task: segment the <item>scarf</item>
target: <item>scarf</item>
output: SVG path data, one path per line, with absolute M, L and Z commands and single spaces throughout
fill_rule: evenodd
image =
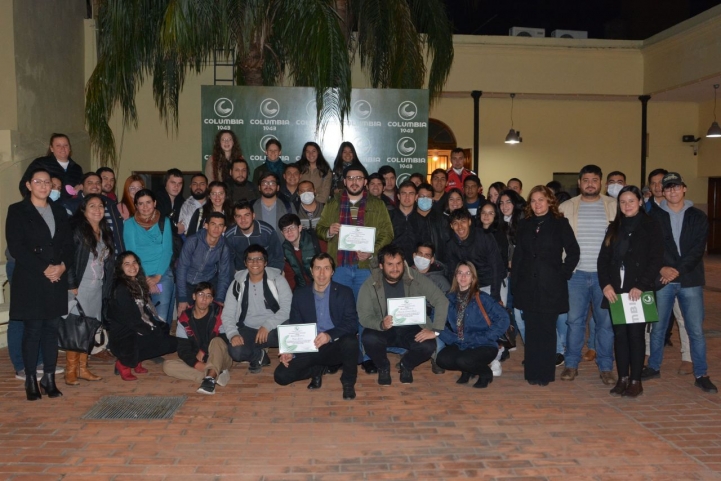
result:
M 357 202 L 358 210 L 357 218 L 354 225 L 351 213 L 351 204 L 347 190 L 344 189 L 341 194 L 340 209 L 340 224 L 351 225 L 364 226 L 365 211 L 367 200 L 367 191 L 363 190 L 361 199 Z M 338 250 L 336 261 L 338 266 L 349 266 L 356 265 L 358 261 L 356 252 L 340 250 Z
M 264 272 L 263 281 L 263 290 L 265 307 L 275 313 L 280 309 L 279 305 L 268 285 L 267 272 Z M 241 313 L 237 325 L 240 328 L 244 327 L 244 321 L 246 317 L 248 308 L 248 295 L 250 274 L 245 279 L 243 295 L 241 302 Z
M 456 322 L 458 339 L 463 341 L 464 337 L 464 323 L 465 311 L 468 305 L 470 298 L 470 289 L 465 293 L 458 292 L 456 304 L 457 311 Z
M 265 165 L 269 171 L 278 176 L 279 181 L 283 179 L 284 163 L 279 159 L 274 162 L 272 162 L 266 158 Z
M 138 211 L 135 212 L 134 217 L 135 220 L 138 225 L 146 230 L 150 230 L 155 224 L 157 224 L 160 218 L 160 213 L 156 208 L 151 216 L 147 218 L 142 217 Z

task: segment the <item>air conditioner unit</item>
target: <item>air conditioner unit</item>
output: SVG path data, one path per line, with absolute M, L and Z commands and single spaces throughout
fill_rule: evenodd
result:
M 509 31 L 509 36 L 513 36 L 532 37 L 541 38 L 545 37 L 545 29 L 539 28 L 517 27 L 512 27 Z
M 588 31 L 563 30 L 558 29 L 551 32 L 551 37 L 559 38 L 588 39 Z

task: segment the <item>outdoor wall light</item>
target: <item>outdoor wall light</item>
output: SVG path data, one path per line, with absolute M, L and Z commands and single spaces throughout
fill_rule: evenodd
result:
M 712 124 L 708 130 L 706 136 L 708 138 L 714 138 L 721 137 L 721 127 L 716 119 L 716 110 L 717 92 L 720 84 L 714 84 L 714 120 Z
M 510 130 L 505 139 L 505 143 L 514 145 L 522 142 L 522 138 L 520 136 L 520 131 L 514 130 L 513 125 L 513 104 L 515 96 L 515 93 L 511 93 L 510 95 L 512 103 L 511 108 L 511 121 L 512 125 Z

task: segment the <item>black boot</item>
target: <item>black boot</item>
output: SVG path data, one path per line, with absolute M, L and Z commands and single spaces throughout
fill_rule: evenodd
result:
M 40 382 L 40 387 L 45 393 L 48 397 L 53 398 L 62 396 L 62 392 L 59 391 L 56 385 L 55 380 L 55 372 L 51 373 L 45 373 L 42 378 Z
M 325 371 L 325 366 L 317 366 L 313 368 L 313 374 L 310 382 L 307 388 L 311 390 L 318 389 L 322 388 L 322 377 Z
M 25 386 L 26 396 L 28 401 L 32 401 L 37 400 L 43 398 L 39 390 L 38 383 L 35 375 L 27 375 L 25 381 Z
M 467 384 L 469 381 L 471 377 L 471 373 L 462 371 L 461 375 L 457 381 L 455 382 L 458 384 Z

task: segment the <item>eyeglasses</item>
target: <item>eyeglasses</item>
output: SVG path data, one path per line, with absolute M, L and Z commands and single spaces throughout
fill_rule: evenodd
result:
M 357 181 L 361 181 L 365 179 L 365 177 L 363 176 L 347 176 L 346 179 L 347 180 L 351 182 Z
M 275 186 L 277 183 L 274 181 L 265 181 L 260 184 L 263 186 Z
M 265 262 L 265 258 L 263 257 L 254 257 L 246 259 L 246 263 L 256 263 Z
M 291 225 L 282 229 L 282 232 L 285 233 L 291 232 L 297 230 L 298 228 L 299 227 L 295 225 Z
M 213 295 L 209 293 L 200 292 L 195 294 L 197 298 L 204 298 L 210 300 L 214 299 L 213 298 Z
M 32 182 L 34 185 L 39 186 L 49 186 L 53 183 L 49 180 L 37 179 L 33 179 Z

